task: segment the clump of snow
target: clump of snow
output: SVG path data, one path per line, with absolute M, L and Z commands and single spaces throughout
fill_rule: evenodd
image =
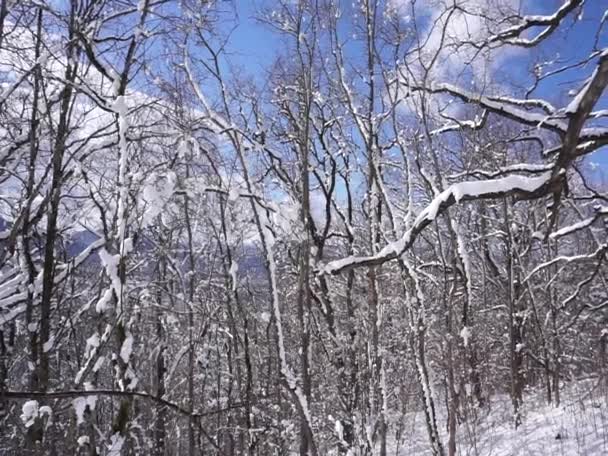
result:
M 80 436 L 79 436 L 77 440 L 78 446 L 81 447 L 89 444 L 90 442 L 90 440 L 88 436 L 84 435 Z
M 111 255 L 105 248 L 101 248 L 99 252 L 99 256 L 105 269 L 107 274 L 111 281 L 113 288 L 118 297 L 121 294 L 122 284 L 118 275 L 118 268 L 120 261 L 120 255 Z
M 133 338 L 132 334 L 128 334 L 123 343 L 121 348 L 120 355 L 121 359 L 127 364 L 129 363 L 130 357 L 132 353 L 133 347 Z
M 73 400 L 72 404 L 74 408 L 77 420 L 77 424 L 82 424 L 84 421 L 84 415 L 87 409 L 87 408 L 91 411 L 95 409 L 97 399 L 97 395 L 88 395 L 86 396 L 78 397 Z M 88 382 L 84 385 L 86 390 L 90 391 L 94 387 Z
M 333 274 L 351 265 L 361 264 L 372 260 L 376 261 L 402 255 L 405 250 L 409 248 L 418 232 L 429 222 L 435 220 L 443 206 L 453 198 L 456 203 L 465 200 L 479 198 L 493 197 L 513 191 L 534 192 L 550 181 L 552 172 L 548 171 L 533 177 L 514 174 L 502 178 L 456 183 L 451 185 L 445 190 L 436 196 L 418 215 L 412 225 L 398 240 L 389 243 L 375 255 L 362 257 L 352 256 L 329 262 L 324 267 L 320 268 L 321 273 Z
M 38 401 L 34 400 L 29 400 L 24 403 L 22 407 L 22 413 L 20 417 L 26 428 L 32 426 L 37 418 L 41 417 L 46 416 L 50 419 L 52 416 L 52 410 L 50 406 L 39 406 Z
M 174 172 L 170 171 L 161 177 L 154 172 L 147 178 L 143 188 L 142 195 L 143 201 L 146 206 L 143 223 L 144 226 L 152 223 L 153 219 L 162 213 L 163 209 L 167 204 L 173 195 L 177 185 L 177 178 Z
M 39 408 L 39 412 L 40 416 L 46 415 L 46 416 L 50 417 L 52 414 L 52 410 L 50 406 L 43 406 Z
M 95 333 L 87 339 L 86 342 L 85 357 L 87 357 L 90 355 L 90 351 L 100 346 L 100 341 L 99 334 Z
M 108 448 L 107 456 L 120 456 L 125 439 L 120 433 L 114 433 L 110 438 L 110 444 Z
M 73 399 L 72 404 L 74 408 L 77 420 L 77 424 L 81 424 L 84 423 L 84 415 L 88 404 L 87 402 L 87 398 L 83 397 L 80 397 Z
M 25 402 L 22 407 L 21 419 L 25 426 L 25 427 L 29 427 L 33 425 L 36 419 L 39 415 L 39 403 L 35 400 L 31 400 Z
M 233 291 L 236 290 L 238 283 L 238 276 L 237 274 L 239 269 L 238 264 L 235 260 L 233 260 L 229 271 L 230 274 L 232 279 L 232 285 Z
M 112 296 L 112 289 L 107 289 L 99 300 L 96 305 L 96 312 L 101 314 L 102 313 L 106 312 L 110 308 Z

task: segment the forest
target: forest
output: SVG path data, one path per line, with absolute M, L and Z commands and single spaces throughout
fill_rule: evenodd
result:
M 174 456 L 215 455 L 385 456 L 608 455 L 608 39 L 608 3 L 597 0 L 0 0 L 0 455 Z

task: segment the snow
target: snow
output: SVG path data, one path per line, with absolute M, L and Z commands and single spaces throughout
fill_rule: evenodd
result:
M 89 357 L 92 350 L 99 347 L 100 343 L 100 341 L 99 334 L 95 333 L 86 340 L 85 357 Z
M 107 274 L 111 281 L 111 286 L 114 290 L 117 296 L 121 296 L 122 284 L 118 275 L 118 268 L 120 261 L 120 255 L 111 255 L 105 248 L 101 248 L 99 252 L 99 256 L 105 268 Z M 100 306 L 98 303 L 98 307 Z
M 87 404 L 85 398 L 80 397 L 73 400 L 72 404 L 74 408 L 77 419 L 77 424 L 82 424 L 84 421 L 84 415 L 86 408 Z
M 102 342 L 106 342 L 113 328 L 108 324 L 105 329 L 104 333 L 102 335 L 100 339 L 96 332 L 87 340 L 87 344 L 85 352 L 86 361 L 85 362 L 76 375 L 74 382 L 76 384 L 80 384 L 82 377 L 85 373 L 90 365 L 93 361 L 98 352 Z M 95 363 L 96 368 L 101 366 L 100 362 L 98 359 Z
M 543 391 L 532 391 L 525 394 L 522 411 L 523 421 L 517 430 L 513 428 L 511 403 L 508 396 L 492 396 L 489 406 L 477 411 L 477 418 L 470 414 L 468 420 L 460 423 L 457 432 L 457 454 L 487 456 L 539 456 L 552 455 L 575 456 L 602 456 L 608 454 L 608 399 L 597 386 L 598 379 L 591 379 L 564 386 L 561 396 L 569 398 L 559 407 L 545 404 Z M 391 437 L 388 454 L 426 456 L 431 454 L 421 412 L 407 413 L 403 421 L 404 427 L 404 438 L 398 443 Z M 440 425 L 444 439 L 447 433 L 446 427 Z M 439 422 L 444 424 L 446 416 L 439 416 Z M 400 418 L 394 413 L 393 421 Z
M 153 173 L 147 178 L 142 191 L 142 198 L 146 206 L 144 217 L 142 224 L 146 226 L 153 222 L 154 218 L 161 214 L 163 210 L 173 195 L 175 191 L 177 183 L 177 177 L 174 172 L 168 172 L 161 178 Z
M 490 37 L 489 42 L 498 41 L 504 41 L 509 44 L 525 46 L 531 46 L 543 40 L 551 31 L 551 25 L 559 22 L 560 19 L 566 15 L 569 11 L 580 3 L 580 0 L 565 0 L 562 4 L 552 15 L 533 15 L 523 16 L 519 23 L 502 31 Z M 532 26 L 537 27 L 546 26 L 541 30 L 532 38 L 521 38 L 522 33 L 534 28 Z
M 97 399 L 97 395 L 86 395 L 88 396 L 79 397 L 75 398 L 72 402 L 76 416 L 77 420 L 77 424 L 83 424 L 85 412 L 87 408 L 91 411 L 95 409 Z M 85 389 L 90 389 L 91 387 L 89 383 Z
M 307 399 L 296 379 L 296 377 L 289 364 L 287 358 L 284 339 L 281 310 L 274 252 L 275 239 L 274 235 L 272 222 L 268 216 L 268 210 L 264 207 L 257 207 L 257 212 L 259 219 L 259 234 L 263 244 L 266 260 L 268 267 L 268 277 L 271 293 L 271 309 L 273 313 L 279 359 L 280 372 L 290 390 L 296 398 L 300 410 L 310 429 L 313 429 L 313 423 Z
M 329 262 L 323 267 L 319 269 L 320 273 L 329 274 L 334 274 L 346 267 L 371 261 L 384 261 L 402 255 L 405 250 L 410 247 L 418 230 L 430 221 L 435 220 L 443 204 L 453 197 L 456 203 L 466 199 L 497 197 L 511 191 L 516 191 L 532 192 L 537 190 L 547 183 L 551 176 L 551 172 L 547 171 L 535 177 L 531 177 L 513 174 L 502 178 L 456 183 L 450 186 L 433 199 L 416 218 L 412 225 L 402 236 L 399 240 L 389 243 L 379 252 L 375 255 L 366 257 L 359 257 L 353 256 Z
M 491 97 L 483 96 L 478 94 L 448 83 L 436 83 L 432 85 L 431 90 L 435 92 L 444 92 L 460 98 L 467 102 L 475 102 L 488 109 L 516 119 L 520 122 L 525 124 L 544 127 L 564 132 L 567 130 L 567 123 L 561 120 L 546 115 L 545 113 L 541 113 L 520 108 L 517 105 L 510 102 L 501 101 L 500 97 Z
M 98 372 L 105 362 L 105 358 L 106 359 L 104 356 L 100 356 L 95 363 L 93 367 L 93 372 Z
M 78 446 L 81 447 L 89 444 L 90 442 L 90 440 L 88 436 L 84 435 L 80 436 L 79 436 L 77 440 Z
M 5 323 L 9 322 L 15 318 L 26 310 L 26 304 L 21 304 L 13 308 L 7 313 L 0 315 L 0 326 L 5 324 Z
M 571 263 L 574 262 L 583 261 L 599 257 L 599 256 L 603 255 L 606 250 L 608 250 L 608 243 L 604 243 L 597 248 L 593 253 L 587 254 L 569 256 L 561 255 L 563 256 L 558 256 L 546 262 L 542 263 L 537 266 L 528 274 L 524 280 L 524 282 L 528 281 L 531 277 L 539 271 L 547 267 L 559 262 Z
M 22 407 L 21 419 L 24 424 L 25 428 L 32 426 L 37 418 L 40 417 L 46 416 L 50 418 L 52 415 L 52 410 L 50 406 L 39 406 L 38 401 L 34 400 L 29 400 L 24 403 Z
M 233 291 L 236 290 L 238 283 L 238 275 L 237 275 L 239 267 L 237 262 L 233 260 L 229 271 L 230 274 L 232 279 L 232 287 Z
M 132 353 L 133 347 L 133 338 L 132 334 L 128 334 L 123 343 L 120 352 L 120 356 L 123 361 L 127 364 L 129 363 L 130 357 Z
M 466 348 L 469 344 L 470 339 L 472 334 L 470 328 L 466 326 L 464 326 L 460 332 L 460 336 L 463 340 L 463 343 Z
M 43 344 L 43 350 L 46 354 L 47 353 L 53 348 L 55 342 L 55 338 L 52 334 L 49 339 L 45 342 Z
M 112 288 L 105 290 L 103 294 L 99 300 L 96 305 L 96 312 L 99 313 L 103 313 L 107 311 L 111 307 L 112 293 Z
M 29 427 L 33 425 L 35 421 L 39 414 L 39 406 L 37 400 L 30 400 L 23 403 L 22 410 L 21 419 L 25 426 L 25 427 Z
M 121 455 L 123 444 L 124 446 L 125 438 L 119 433 L 114 433 L 110 438 L 110 445 L 108 445 L 108 449 L 107 456 L 119 456 Z
M 6 281 L 0 285 L 0 299 L 5 298 L 16 292 L 23 279 L 23 274 L 18 274 L 11 279 Z M 0 307 L 4 307 L 5 305 L 3 300 L 1 305 L 0 303 Z
M 550 237 L 552 239 L 556 239 L 588 227 L 592 225 L 600 216 L 604 215 L 608 215 L 608 207 L 600 207 L 596 209 L 596 214 L 592 217 L 585 219 L 571 225 L 566 226 L 551 234 Z
M 550 172 L 545 172 L 536 177 L 530 177 L 518 175 L 511 175 L 503 178 L 491 180 L 458 183 L 453 185 L 443 193 L 453 194 L 457 202 L 461 200 L 466 196 L 472 197 L 490 193 L 498 193 L 510 191 L 514 189 L 531 192 L 537 189 L 546 183 L 551 174 Z

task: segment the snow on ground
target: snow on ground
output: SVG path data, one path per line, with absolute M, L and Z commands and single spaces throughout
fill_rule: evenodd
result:
M 458 426 L 457 454 L 465 456 L 608 456 L 608 385 L 600 387 L 597 379 L 589 379 L 563 387 L 561 407 L 546 404 L 542 391 L 531 393 L 525 396 L 523 411 L 523 422 L 517 430 L 513 429 L 512 406 L 508 396 L 493 397 L 489 406 L 478 412 L 477 418 L 463 422 Z M 389 450 L 388 454 L 402 456 L 425 456 L 430 454 L 423 413 L 419 412 L 405 415 L 400 438 L 396 440 L 395 427 L 391 430 Z M 444 445 L 448 442 L 444 416 L 440 416 L 442 427 L 442 440 Z

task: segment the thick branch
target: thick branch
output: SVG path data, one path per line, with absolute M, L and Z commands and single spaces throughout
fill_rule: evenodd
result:
M 374 256 L 352 256 L 331 262 L 319 269 L 319 273 L 326 274 L 336 274 L 357 267 L 378 265 L 397 258 L 410 248 L 420 233 L 440 215 L 453 205 L 461 202 L 501 198 L 513 196 L 521 200 L 537 199 L 554 191 L 555 187 L 561 185 L 560 179 L 553 179 L 550 172 L 546 172 L 538 177 L 531 178 L 518 175 L 511 175 L 500 179 L 486 180 L 453 184 L 440 194 L 421 212 L 412 225 L 398 241 L 389 244 Z

